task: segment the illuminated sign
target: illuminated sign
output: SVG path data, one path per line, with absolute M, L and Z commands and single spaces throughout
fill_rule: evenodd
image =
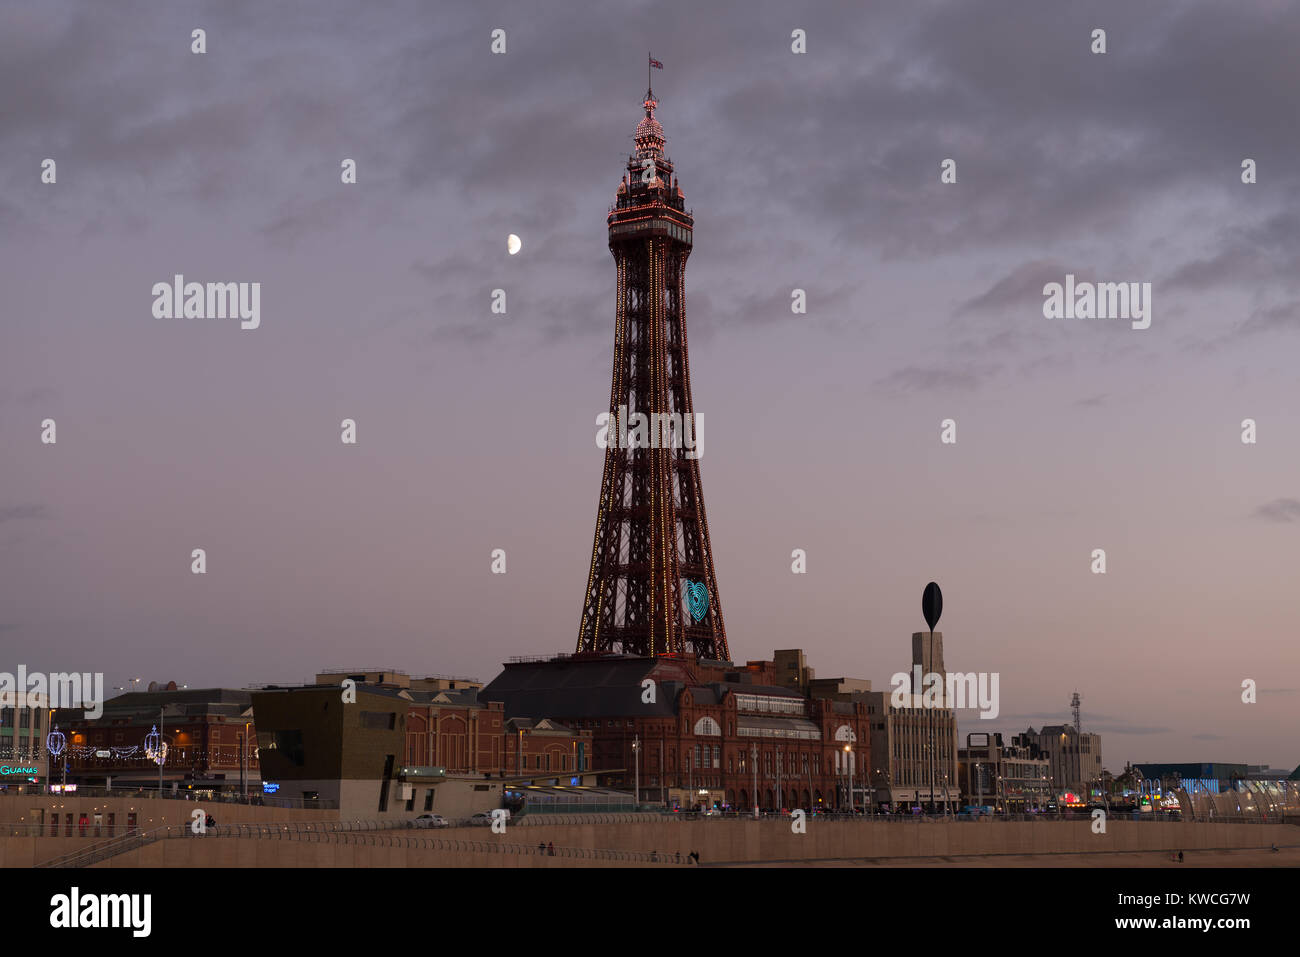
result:
M 57 793 L 71 793 L 77 790 L 77 784 L 57 785 L 50 785 L 50 791 Z
M 0 767 L 0 776 L 23 776 L 28 777 L 39 774 L 39 769 L 36 767 L 12 766 L 5 765 Z
M 280 785 L 277 783 L 267 782 L 263 782 L 263 792 L 266 794 L 275 794 L 280 789 Z

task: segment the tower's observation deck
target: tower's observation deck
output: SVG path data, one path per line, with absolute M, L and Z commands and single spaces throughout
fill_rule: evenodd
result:
M 608 215 L 609 247 L 617 265 L 616 318 L 609 426 L 592 558 L 577 645 L 578 652 L 619 652 L 636 655 L 692 654 L 710 658 L 729 658 L 704 506 L 698 459 L 702 449 L 702 423 L 694 410 L 691 394 L 685 316 L 684 269 L 693 245 L 693 221 L 665 148 L 664 130 L 655 116 L 658 100 L 647 90 L 643 117 L 634 134 L 635 148 Z
M 681 242 L 689 249 L 693 243 L 693 217 L 686 211 L 684 197 L 671 160 L 664 155 L 665 139 L 662 127 L 653 114 L 659 103 L 649 90 L 643 105 L 646 115 L 637 128 L 634 138 L 636 150 L 629 158 L 626 175 L 619 186 L 608 219 L 610 245 L 626 240 L 658 236 L 666 236 Z

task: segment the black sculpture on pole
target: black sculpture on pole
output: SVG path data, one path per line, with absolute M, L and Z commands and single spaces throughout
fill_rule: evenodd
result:
M 936 582 L 931 581 L 925 588 L 923 593 L 922 604 L 923 614 L 932 635 L 942 612 L 943 602 L 941 589 Z
M 922 611 L 930 632 L 929 655 L 926 662 L 926 667 L 933 670 L 933 634 L 942 612 L 942 591 L 936 582 L 930 581 L 924 589 L 922 600 Z M 934 780 L 934 738 L 933 715 L 927 712 L 927 723 L 929 742 L 930 810 L 933 814 Z M 922 678 L 923 685 L 929 675 L 923 673 Z M 945 806 L 947 802 L 947 794 L 945 790 Z

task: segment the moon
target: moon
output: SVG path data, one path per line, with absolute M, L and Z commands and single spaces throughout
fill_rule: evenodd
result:
M 522 243 L 520 237 L 514 234 L 510 234 L 507 239 L 507 249 L 509 254 L 513 256 L 519 252 L 522 246 Z

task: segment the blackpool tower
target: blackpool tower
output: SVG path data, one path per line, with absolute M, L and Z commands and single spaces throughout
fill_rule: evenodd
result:
M 645 114 L 634 134 L 635 147 L 608 217 L 609 246 L 616 265 L 616 315 L 609 425 L 591 563 L 577 642 L 578 653 L 623 653 L 643 656 L 688 655 L 712 659 L 729 659 L 699 471 L 702 425 L 694 410 L 689 373 L 685 304 L 685 264 L 693 245 L 693 222 L 665 149 L 664 130 L 654 115 L 659 102 L 648 89 L 643 105 Z

